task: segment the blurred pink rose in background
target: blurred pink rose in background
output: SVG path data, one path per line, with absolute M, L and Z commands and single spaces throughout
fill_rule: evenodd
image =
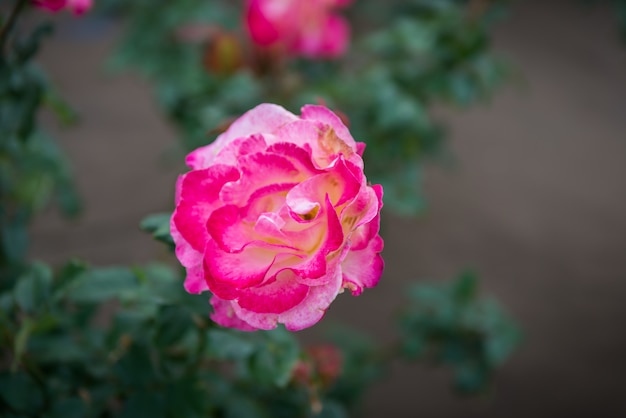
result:
M 330 344 L 318 344 L 307 347 L 305 351 L 306 355 L 297 362 L 292 370 L 292 381 L 301 385 L 308 386 L 309 390 L 316 390 L 319 385 L 322 389 L 331 387 L 342 373 L 343 363 L 343 356 L 341 351 L 337 346 Z
M 365 144 L 355 142 L 347 128 L 335 114 L 323 106 L 306 105 L 299 117 L 276 105 L 262 104 L 243 115 L 212 143 L 189 154 L 186 161 L 192 170 L 180 177 L 177 183 L 176 208 L 171 219 L 171 230 L 176 246 L 176 255 L 187 271 L 185 286 L 190 293 L 212 292 L 213 320 L 223 326 L 246 330 L 271 329 L 282 323 L 290 330 L 300 330 L 318 322 L 337 295 L 346 287 L 356 296 L 366 287 L 376 286 L 383 269 L 382 252 L 383 242 L 378 233 L 383 190 L 380 185 L 369 186 L 363 171 L 362 153 Z
M 248 31 L 253 41 L 261 47 L 282 46 L 290 53 L 311 58 L 336 57 L 341 55 L 346 51 L 349 41 L 349 26 L 346 20 L 334 12 L 337 8 L 349 5 L 350 0 L 248 0 L 245 17 Z
M 36 7 L 46 9 L 53 12 L 57 12 L 62 9 L 67 9 L 71 11 L 76 15 L 81 15 L 88 11 L 93 5 L 93 0 L 34 0 L 33 3 Z

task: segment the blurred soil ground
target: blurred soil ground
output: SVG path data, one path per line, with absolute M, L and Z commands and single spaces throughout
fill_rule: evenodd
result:
M 574 0 L 520 1 L 513 5 L 511 18 L 498 28 L 494 45 L 520 72 L 524 80 L 502 90 L 490 104 L 465 111 L 445 111 L 451 129 L 450 147 L 457 160 L 452 166 L 430 165 L 425 179 L 429 209 L 420 219 L 397 218 L 387 211 L 383 220 L 386 272 L 378 287 L 355 299 L 345 293 L 333 304 L 324 322 L 340 321 L 368 331 L 381 340 L 393 338 L 390 317 L 401 302 L 406 283 L 418 279 L 448 279 L 469 266 L 481 274 L 484 292 L 497 296 L 512 315 L 520 321 L 526 332 L 524 345 L 497 375 L 495 391 L 479 398 L 465 399 L 452 395 L 448 373 L 424 367 L 396 365 L 387 381 L 374 387 L 367 398 L 364 417 L 622 417 L 626 416 L 626 127 L 626 45 L 618 43 L 615 19 L 607 5 L 589 8 Z M 83 116 L 79 127 L 56 132 L 72 161 L 86 208 L 81 219 L 69 223 L 49 211 L 34 225 L 32 255 L 54 263 L 76 255 L 98 265 L 146 262 L 155 258 L 168 259 L 165 250 L 137 228 L 139 221 L 148 213 L 171 210 L 175 177 L 184 167 L 165 163 L 164 157 L 175 144 L 175 132 L 166 125 L 154 103 L 147 83 L 134 75 L 106 76 L 102 63 L 114 46 L 115 29 L 104 21 L 66 19 L 52 41 L 45 45 L 42 61 L 59 88 Z M 315 338 L 316 329 L 303 335 L 308 340 Z

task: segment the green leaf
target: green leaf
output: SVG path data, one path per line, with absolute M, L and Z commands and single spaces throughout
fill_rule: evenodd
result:
M 453 291 L 456 299 L 460 302 L 468 302 L 473 299 L 477 296 L 478 286 L 478 276 L 474 272 L 470 271 L 466 271 L 458 277 L 453 285 Z
M 152 263 L 145 266 L 133 268 L 133 271 L 138 278 L 140 283 L 140 292 L 138 296 L 138 303 L 144 303 L 156 306 L 164 304 L 179 304 L 183 305 L 183 298 L 188 295 L 184 290 L 182 277 L 170 266 L 159 263 Z M 206 300 L 204 308 L 206 309 Z
M 4 293 L 0 293 L 0 318 L 1 318 L 8 313 L 12 311 L 15 304 L 13 294 L 9 293 L 10 292 L 6 292 Z
M 28 247 L 28 236 L 27 232 L 29 216 L 26 210 L 21 210 L 20 216 L 9 220 L 9 222 L 3 222 L 0 229 L 0 251 L 2 252 L 2 256 L 7 259 L 9 263 L 17 263 L 25 258 Z
M 131 341 L 130 345 L 124 349 L 122 357 L 114 365 L 112 369 L 115 380 L 119 381 L 121 387 L 130 388 L 140 388 L 158 382 L 154 365 L 155 355 L 146 345 Z M 141 403 L 144 398 L 140 398 L 131 403 L 132 409 L 137 406 L 136 403 Z M 139 414 L 138 416 L 143 416 L 143 414 Z
M 81 274 L 72 282 L 67 290 L 66 296 L 69 300 L 79 303 L 99 303 L 114 298 L 119 298 L 130 297 L 136 294 L 138 282 L 136 277 L 129 268 L 121 267 L 108 267 L 88 270 Z
M 9 406 L 18 413 L 18 416 L 39 416 L 40 411 L 43 406 L 43 394 L 40 388 L 32 377 L 23 372 L 11 373 L 0 373 L 0 398 L 2 402 Z
M 344 406 L 339 403 L 335 401 L 329 400 L 324 400 L 322 404 L 322 410 L 317 414 L 312 415 L 312 417 L 317 418 L 348 418 L 349 416 Z
M 167 412 L 169 417 L 202 418 L 209 416 L 208 411 L 210 401 L 204 387 L 200 385 L 196 379 L 192 378 L 183 378 L 183 379 L 171 382 L 167 386 L 165 397 Z
M 329 396 L 349 407 L 356 405 L 366 393 L 367 389 L 375 382 L 380 380 L 386 373 L 389 365 L 381 355 L 381 348 L 379 343 L 372 340 L 370 336 L 357 330 L 343 326 L 333 326 L 329 331 L 329 338 L 341 351 L 343 359 L 342 370 L 338 380 L 332 387 Z
M 23 88 L 20 95 L 22 100 L 19 104 L 21 113 L 17 130 L 17 136 L 25 140 L 31 136 L 35 132 L 36 122 L 36 117 L 43 98 L 44 90 L 44 86 L 39 82 L 33 79 L 27 84 Z
M 409 293 L 411 300 L 401 317 L 402 337 L 402 353 L 410 359 L 414 359 L 416 355 L 429 354 L 425 359 L 448 365 L 453 370 L 455 388 L 465 393 L 480 392 L 487 387 L 496 368 L 510 356 L 519 343 L 519 333 L 516 324 L 507 316 L 493 299 L 479 297 L 477 275 L 466 271 L 451 283 L 420 284 L 413 287 Z
M 278 328 L 271 331 L 267 331 L 263 333 L 266 339 L 261 346 L 259 351 L 254 354 L 250 362 L 250 369 L 254 377 L 258 382 L 266 384 L 271 383 L 279 387 L 284 387 L 290 380 L 293 368 L 298 360 L 300 352 L 297 342 L 291 333 L 282 328 Z
M 476 393 L 482 391 L 489 385 L 491 378 L 491 370 L 486 367 L 480 365 L 472 362 L 464 362 L 455 368 L 454 379 L 455 388 L 462 393 Z
M 24 311 L 28 313 L 32 313 L 38 310 L 47 303 L 50 297 L 52 280 L 52 274 L 50 270 L 46 265 L 39 263 L 34 263 L 22 277 L 20 277 L 14 291 L 14 294 L 17 305 Z
M 118 418 L 136 418 L 140 417 L 161 418 L 166 418 L 165 400 L 163 394 L 153 390 L 149 391 L 139 392 L 131 395 L 126 401 Z
M 85 263 L 79 260 L 70 260 L 57 272 L 54 283 L 55 293 L 54 297 L 57 298 L 63 297 L 69 284 L 83 273 L 88 270 L 89 266 Z
M 77 397 L 70 397 L 72 398 L 59 399 L 55 401 L 49 413 L 45 418 L 82 418 L 89 415 L 87 406 L 81 398 Z
M 62 125 L 66 126 L 70 126 L 76 123 L 78 119 L 78 115 L 71 105 L 62 98 L 56 89 L 50 87 L 46 92 L 43 99 L 45 105 L 53 111 Z
M 218 359 L 239 360 L 245 359 L 252 355 L 255 350 L 255 343 L 250 339 L 250 334 L 242 331 L 213 328 L 208 331 L 208 338 L 209 342 L 207 354 Z
M 163 242 L 173 249 L 175 245 L 170 233 L 170 223 L 171 213 L 160 213 L 150 215 L 143 219 L 140 224 L 140 228 L 145 231 L 150 232 L 156 240 Z
M 88 350 L 90 347 L 83 344 L 75 337 L 67 333 L 59 333 L 55 334 L 32 335 L 29 351 L 41 362 L 47 364 L 59 365 L 65 363 L 80 363 L 88 359 L 89 352 Z
M 82 211 L 82 203 L 75 186 L 72 181 L 63 179 L 57 182 L 55 191 L 57 200 L 59 207 L 63 214 L 65 216 L 69 218 L 76 218 Z
M 157 319 L 155 340 L 155 344 L 159 347 L 167 347 L 179 341 L 189 330 L 193 329 L 194 325 L 190 314 L 183 307 L 175 306 L 163 306 L 160 311 Z
M 225 418 L 270 418 L 264 413 L 262 405 L 260 405 L 258 401 L 242 394 L 236 394 L 236 393 L 226 398 L 225 409 Z
M 51 35 L 53 31 L 53 25 L 49 22 L 44 22 L 36 27 L 25 42 L 16 42 L 16 50 L 18 61 L 23 63 L 30 60 L 37 52 L 44 37 Z
M 522 341 L 523 337 L 522 333 L 518 326 L 512 321 L 507 319 L 500 324 L 497 331 L 488 339 L 486 347 L 488 360 L 491 365 L 498 366 L 504 363 L 515 351 Z
M 14 372 L 16 371 L 22 356 L 24 354 L 28 340 L 33 328 L 34 324 L 32 320 L 26 319 L 20 328 L 16 336 L 14 344 L 14 354 L 13 363 L 11 367 L 11 371 Z

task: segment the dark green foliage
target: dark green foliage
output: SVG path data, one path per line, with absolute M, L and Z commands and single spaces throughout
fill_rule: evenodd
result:
M 143 219 L 140 225 L 141 229 L 150 233 L 155 239 L 168 245 L 170 249 L 174 249 L 174 242 L 170 234 L 170 221 L 171 213 L 165 213 L 161 214 L 152 214 Z
M 79 212 L 80 206 L 74 188 L 68 163 L 53 139 L 40 130 L 37 124 L 37 118 L 41 108 L 46 104 L 57 114 L 62 122 L 70 123 L 74 116 L 69 108 L 50 87 L 43 73 L 32 61 L 41 43 L 52 31 L 52 25 L 45 23 L 36 27 L 30 35 L 22 38 L 8 34 L 1 46 L 0 66 L 0 278 L 14 277 L 25 257 L 28 244 L 27 226 L 34 215 L 54 199 L 65 215 L 72 216 Z
M 518 331 L 493 302 L 477 298 L 475 277 L 465 275 L 452 285 L 419 285 L 412 291 L 410 304 L 401 314 L 401 343 L 384 347 L 353 331 L 341 330 L 332 336 L 331 350 L 340 350 L 341 364 L 330 370 L 315 370 L 315 357 L 284 329 L 249 333 L 217 327 L 210 319 L 209 294 L 191 295 L 183 290 L 181 272 L 164 265 L 91 267 L 77 260 L 56 269 L 26 259 L 28 244 L 27 228 L 34 215 L 54 198 L 65 214 L 74 215 L 80 210 L 68 165 L 54 141 L 37 126 L 38 112 L 47 105 L 64 125 L 77 118 L 33 62 L 43 38 L 52 31 L 47 23 L 36 28 L 29 37 L 17 38 L 12 31 L 16 20 L 1 18 L 0 46 L 0 416 L 57 418 L 96 417 L 335 418 L 358 414 L 358 405 L 370 384 L 385 376 L 390 361 L 401 356 L 451 364 L 458 387 L 467 392 L 485 389 L 496 366 L 506 359 L 518 341 Z M 386 202 L 408 213 L 423 205 L 418 183 L 424 156 L 439 153 L 442 130 L 429 114 L 430 105 L 441 101 L 467 106 L 488 94 L 504 75 L 500 66 L 488 53 L 488 30 L 499 1 L 476 15 L 467 13 L 473 2 L 448 0 L 395 2 L 359 1 L 363 18 L 356 13 L 354 51 L 341 62 L 290 61 L 279 69 L 269 65 L 216 75 L 203 65 L 205 42 L 181 41 L 180 27 L 189 22 L 213 23 L 232 31 L 239 25 L 241 2 L 193 0 L 171 0 L 103 1 L 96 2 L 102 8 L 129 18 L 128 30 L 114 62 L 118 66 L 133 66 L 154 81 L 156 94 L 167 116 L 180 130 L 186 151 L 207 143 L 235 117 L 262 101 L 278 102 L 292 109 L 322 97 L 331 107 L 347 112 L 357 140 L 368 142 L 368 164 L 373 180 L 385 183 Z M 140 227 L 173 250 L 168 213 L 145 217 Z M 15 18 L 27 1 L 15 1 Z
M 295 113 L 302 104 L 324 101 L 333 109 L 348 115 L 353 136 L 368 145 L 365 155 L 368 178 L 373 182 L 384 184 L 386 204 L 399 212 L 413 214 L 424 206 L 421 188 L 421 171 L 426 158 L 441 154 L 444 129 L 430 114 L 431 107 L 439 103 L 467 106 L 488 97 L 502 82 L 507 74 L 506 66 L 489 52 L 490 27 L 503 13 L 505 0 L 486 2 L 460 0 L 383 2 L 372 0 L 362 0 L 353 6 L 351 23 L 355 28 L 350 52 L 337 62 L 274 58 L 266 62 L 253 55 L 248 56 L 248 65 L 227 76 L 212 72 L 203 61 L 203 55 L 211 41 L 210 35 L 192 42 L 180 34 L 191 28 L 201 27 L 235 32 L 241 41 L 243 51 L 251 51 L 244 30 L 237 27 L 241 21 L 241 2 L 224 1 L 178 0 L 173 8 L 171 2 L 144 0 L 122 5 L 116 1 L 109 5 L 128 20 L 128 28 L 112 61 L 115 68 L 129 67 L 139 70 L 152 81 L 158 99 L 165 113 L 179 130 L 183 150 L 188 151 L 208 143 L 236 117 L 261 102 L 279 103 Z
M 299 374 L 295 371 L 310 357 L 299 346 L 294 335 L 282 328 L 271 331 L 245 332 L 218 327 L 209 320 L 208 295 L 191 295 L 184 291 L 181 277 L 169 267 L 158 263 L 136 268 L 117 267 L 92 268 L 77 262 L 70 262 L 54 274 L 42 263 L 31 263 L 12 287 L 0 292 L 0 356 L 3 366 L 0 370 L 0 405 L 16 417 L 38 416 L 47 417 L 85 416 L 102 417 L 123 417 L 149 414 L 161 417 L 346 417 L 350 411 L 358 410 L 359 401 L 370 385 L 384 376 L 391 360 L 400 356 L 452 364 L 458 388 L 468 393 L 486 388 L 493 372 L 508 356 L 517 343 L 518 331 L 492 301 L 477 299 L 475 277 L 466 275 L 451 285 L 418 285 L 411 292 L 411 302 L 401 317 L 402 332 L 401 344 L 382 346 L 353 331 L 343 330 L 333 333 L 331 338 L 342 359 L 338 375 L 324 385 L 315 374 Z
M 270 332 L 249 333 L 216 327 L 208 318 L 209 307 L 206 295 L 189 295 L 182 289 L 181 280 L 170 268 L 155 264 L 140 268 L 90 268 L 71 262 L 53 277 L 49 269 L 41 264 L 32 264 L 13 289 L 0 294 L 2 306 L 0 327 L 2 360 L 5 367 L 0 368 L 0 402 L 15 416 L 34 416 L 59 417 L 74 416 L 120 417 L 149 415 L 164 417 L 254 417 L 312 417 L 310 401 L 305 387 L 292 381 L 292 371 L 303 355 L 293 334 L 281 329 Z M 329 399 L 323 416 L 340 416 L 341 404 Z M 322 392 L 321 404 L 326 406 L 326 395 Z
M 584 6 L 589 8 L 600 4 L 604 4 L 609 3 L 613 8 L 617 22 L 617 29 L 621 38 L 622 42 L 626 43 L 626 0 L 577 0 Z
M 494 299 L 479 299 L 477 277 L 470 273 L 463 273 L 454 283 L 434 285 L 417 284 L 410 291 L 410 305 L 404 310 L 400 319 L 402 334 L 402 352 L 407 359 L 420 359 L 448 365 L 453 369 L 455 387 L 461 392 L 470 393 L 485 390 L 488 386 L 493 373 L 515 349 L 519 343 L 521 335 L 517 326 L 502 310 Z
M 626 0 L 614 0 L 615 2 L 616 13 L 619 25 L 620 33 L 623 41 L 626 42 Z
M 132 2 L 103 2 L 100 6 L 105 9 L 113 9 L 128 20 L 127 30 L 117 52 L 110 62 L 110 68 L 116 70 L 129 67 L 138 70 L 154 82 L 155 95 L 165 114 L 180 130 L 183 150 L 188 151 L 207 144 L 211 136 L 211 131 L 216 129 L 231 117 L 240 115 L 261 102 L 263 97 L 259 81 L 247 73 L 237 73 L 227 78 L 211 75 L 205 68 L 202 61 L 204 41 L 184 41 L 179 33 L 188 24 L 211 24 L 232 29 L 240 23 L 239 12 L 241 6 L 233 2 L 210 2 L 195 0 L 178 0 L 174 8 L 171 1 L 138 0 Z
M 340 348 L 343 355 L 343 360 L 341 376 L 331 388 L 331 393 L 334 398 L 340 400 L 342 404 L 351 409 L 358 409 L 362 397 L 371 385 L 385 377 L 389 365 L 385 350 L 389 347 L 382 347 L 374 342 L 368 335 L 343 327 L 336 327 L 330 334 L 330 340 Z
M 504 80 L 507 74 L 506 66 L 489 52 L 489 34 L 495 15 L 503 6 L 503 1 L 490 2 L 483 10 L 473 10 L 474 1 L 434 1 L 414 0 L 392 3 L 387 12 L 380 14 L 373 25 L 378 29 L 370 30 L 356 43 L 354 52 L 346 58 L 359 61 L 359 71 L 348 67 L 346 74 L 330 91 L 332 102 L 349 115 L 354 137 L 369 144 L 365 154 L 366 166 L 374 181 L 383 183 L 386 203 L 398 212 L 410 214 L 422 208 L 424 201 L 421 190 L 421 171 L 426 158 L 441 154 L 445 129 L 429 114 L 432 106 L 439 103 L 466 106 L 487 98 Z

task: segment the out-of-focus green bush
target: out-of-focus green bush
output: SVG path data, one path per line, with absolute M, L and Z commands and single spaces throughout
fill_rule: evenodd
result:
M 151 80 L 161 107 L 179 130 L 183 150 L 188 151 L 207 144 L 233 119 L 260 102 L 278 103 L 295 112 L 304 103 L 323 102 L 336 111 L 344 113 L 355 138 L 369 146 L 364 155 L 369 179 L 384 186 L 386 204 L 396 211 L 413 215 L 423 207 L 424 199 L 421 188 L 421 170 L 426 159 L 442 154 L 443 126 L 430 114 L 434 105 L 469 106 L 489 97 L 507 76 L 507 66 L 490 51 L 491 28 L 506 12 L 506 0 L 412 0 L 383 2 L 371 0 L 360 0 L 347 9 L 353 33 L 349 52 L 339 59 L 314 60 L 260 52 L 249 40 L 242 24 L 243 1 L 166 0 L 141 0 L 126 2 L 115 1 L 104 2 L 105 10 L 125 18 L 126 29 L 111 63 L 114 68 L 131 68 L 139 71 Z M 230 40 L 227 49 L 223 48 L 226 34 Z M 218 66 L 227 61 L 228 72 Z M 234 66 L 233 56 L 241 57 Z
M 40 24 L 27 36 L 8 36 L 5 22 L 0 39 L 0 127 L 0 277 L 18 273 L 16 269 L 25 258 L 28 246 L 27 228 L 34 215 L 48 204 L 50 200 L 55 200 L 63 212 L 69 216 L 77 215 L 81 207 L 75 191 L 69 165 L 53 138 L 38 126 L 37 119 L 43 107 L 54 112 L 62 124 L 70 124 L 75 120 L 75 114 L 50 84 L 41 68 L 35 64 L 34 59 L 42 42 L 53 31 L 49 23 Z
M 47 23 L 34 29 L 29 36 L 17 36 L 16 19 L 29 9 L 30 1 L 16 0 L 0 12 L 0 277 L 0 415 L 4 417 L 178 417 L 344 417 L 358 412 L 359 402 L 372 382 L 384 377 L 392 359 L 423 359 L 452 365 L 458 390 L 477 393 L 487 388 L 494 369 L 508 356 L 520 335 L 515 326 L 496 305 L 477 297 L 474 278 L 463 277 L 451 285 L 419 283 L 403 304 L 397 340 L 384 346 L 353 330 L 339 332 L 324 344 L 301 348 L 294 335 L 282 329 L 251 333 L 219 328 L 209 320 L 207 297 L 183 291 L 181 272 L 163 265 L 92 267 L 75 260 L 57 268 L 27 259 L 27 228 L 34 215 L 54 198 L 69 216 L 79 209 L 67 160 L 38 123 L 38 113 L 47 106 L 66 124 L 76 117 L 51 86 L 34 60 L 42 40 L 52 31 Z M 253 52 L 240 28 L 242 2 L 186 0 L 140 0 L 129 2 L 100 0 L 99 7 L 126 19 L 125 35 L 113 62 L 115 66 L 136 68 L 151 79 L 162 108 L 180 130 L 182 149 L 190 150 L 211 140 L 229 121 L 260 102 L 276 102 L 292 108 L 318 99 L 344 114 L 358 140 L 367 142 L 369 175 L 385 184 L 388 202 L 397 209 L 414 212 L 422 203 L 418 180 L 424 156 L 440 153 L 441 128 L 430 116 L 430 106 L 442 101 L 465 106 L 489 94 L 502 79 L 503 69 L 488 52 L 489 27 L 500 9 L 500 1 L 412 1 L 384 3 L 361 0 L 349 11 L 354 30 L 351 51 L 339 61 L 273 60 Z M 141 226 L 172 249 L 168 214 L 147 217 Z

